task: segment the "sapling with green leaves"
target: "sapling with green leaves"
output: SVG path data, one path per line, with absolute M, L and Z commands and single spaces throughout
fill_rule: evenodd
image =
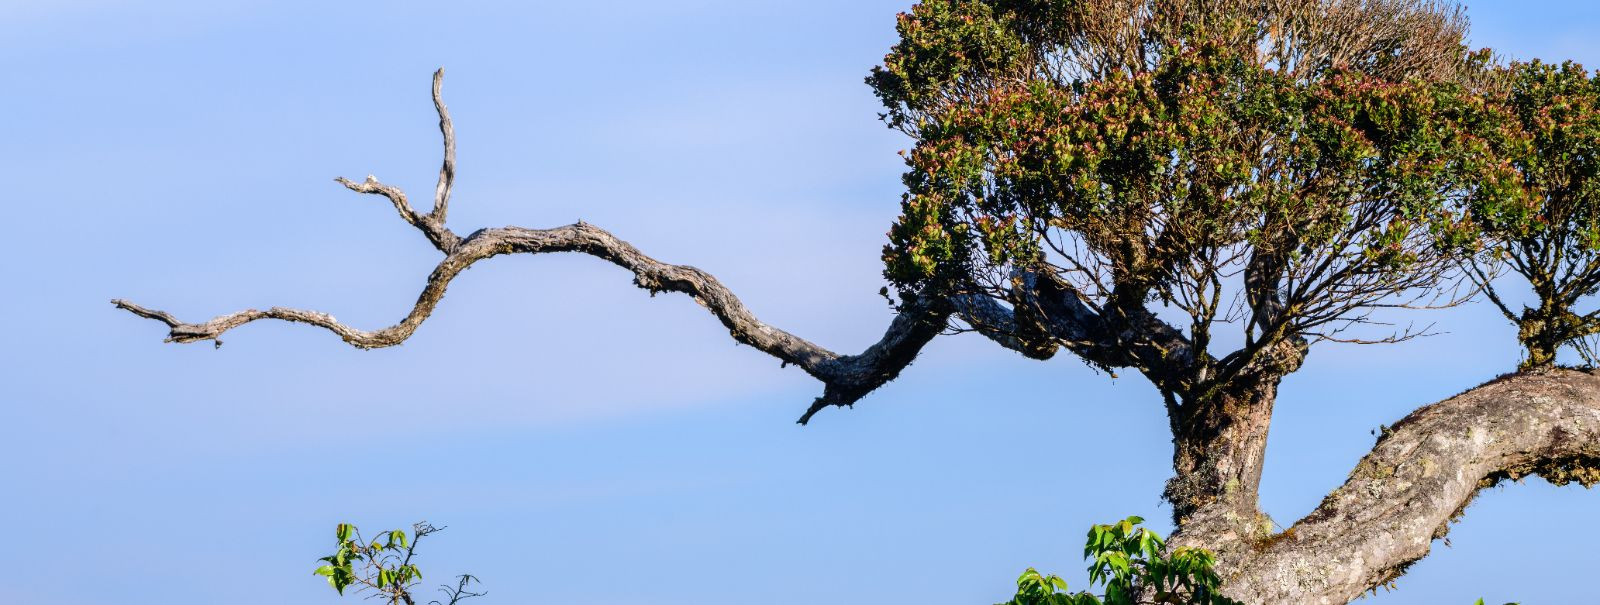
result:
M 1090 586 L 1103 585 L 1102 597 L 1086 591 L 1071 593 L 1065 580 L 1055 575 L 1044 575 L 1031 567 L 1017 579 L 1017 592 L 1013 599 L 1001 605 L 1131 605 L 1163 603 L 1189 605 L 1240 605 L 1220 594 L 1221 580 L 1214 569 L 1215 557 L 1205 549 L 1179 546 L 1168 551 L 1162 537 L 1147 528 L 1139 527 L 1143 519 L 1135 515 L 1116 523 L 1092 526 L 1084 550 L 1084 558 L 1089 561 Z
M 445 529 L 422 522 L 414 524 L 410 535 L 400 528 L 380 533 L 368 543 L 354 525 L 340 522 L 335 529 L 337 549 L 334 553 L 318 560 L 324 563 L 312 572 L 325 577 L 330 586 L 342 595 L 347 588 L 355 587 L 356 592 L 370 592 L 367 598 L 379 598 L 389 605 L 417 605 L 412 591 L 424 577 L 414 561 L 417 548 L 422 539 Z M 460 575 L 455 586 L 441 585 L 440 590 L 445 596 L 445 601 L 433 600 L 431 604 L 454 605 L 463 600 L 485 594 L 467 590 L 476 579 L 470 575 Z

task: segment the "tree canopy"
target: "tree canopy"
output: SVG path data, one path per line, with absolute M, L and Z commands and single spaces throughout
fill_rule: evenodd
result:
M 1186 395 L 1237 374 L 1275 345 L 1300 338 L 1335 339 L 1370 310 L 1437 284 L 1454 265 L 1451 253 L 1434 244 L 1471 235 L 1452 213 L 1452 181 L 1463 146 L 1459 118 L 1471 99 L 1454 77 L 1483 61 L 1462 49 L 1459 14 L 1426 2 L 1354 3 L 1313 23 L 1299 18 L 1321 2 L 997 2 L 938 1 L 921 3 L 898 22 L 902 40 L 869 80 L 888 108 L 885 121 L 917 138 L 907 157 L 906 198 L 885 250 L 886 276 L 906 295 L 934 289 L 988 294 L 1018 307 L 1031 306 L 1011 286 L 1022 275 L 1047 274 L 1102 317 L 1138 316 L 1145 307 L 1164 306 L 1184 312 L 1191 359 L 1175 372 L 1167 360 L 1086 356 L 1109 367 L 1138 367 L 1161 386 Z M 1218 322 L 1242 326 L 1245 346 L 1219 361 L 1206 357 Z M 1363 26 L 1335 41 L 1325 38 L 1332 22 Z M 1229 277 L 1248 281 L 1243 300 L 1230 301 Z M 1132 13 L 1137 25 L 1106 17 Z
M 1475 260 L 1473 276 L 1492 302 L 1518 328 L 1527 352 L 1525 367 L 1545 367 L 1554 363 L 1558 347 L 1572 343 L 1591 366 L 1596 360 L 1595 351 L 1584 339 L 1600 331 L 1600 310 L 1581 314 L 1575 307 L 1600 289 L 1600 77 L 1571 62 L 1556 65 L 1535 61 L 1515 63 L 1496 69 L 1483 87 L 1485 105 L 1473 127 L 1479 138 L 1473 154 L 1467 213 L 1484 234 L 1483 253 Z M 1538 306 L 1514 311 L 1501 294 L 1505 287 L 1491 278 L 1505 269 L 1527 280 Z

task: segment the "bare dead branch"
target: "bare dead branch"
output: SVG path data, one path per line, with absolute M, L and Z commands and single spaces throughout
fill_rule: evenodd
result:
M 340 176 L 335 180 L 351 190 L 360 193 L 382 195 L 391 201 L 403 220 L 421 230 L 435 247 L 449 255 L 460 242 L 460 238 L 448 229 L 445 225 L 449 199 L 453 188 L 455 169 L 455 136 L 448 110 L 442 99 L 442 79 L 445 71 L 441 68 L 433 74 L 432 89 L 432 99 L 440 121 L 440 128 L 443 138 L 444 156 L 436 189 L 432 211 L 427 214 L 418 213 L 410 204 L 404 192 L 397 187 L 381 183 L 374 175 L 368 175 L 364 182 L 358 183 Z
M 718 318 L 734 339 L 801 368 L 824 383 L 824 394 L 815 400 L 799 421 L 804 425 L 816 412 L 831 406 L 849 406 L 898 375 L 916 357 L 922 347 L 944 329 L 954 308 L 946 299 L 918 298 L 905 302 L 880 341 L 858 355 L 841 355 L 761 321 L 727 288 L 712 275 L 691 266 L 661 263 L 605 230 L 583 222 L 551 229 L 512 227 L 479 230 L 462 239 L 442 224 L 454 176 L 454 133 L 440 94 L 442 70 L 434 74 L 434 99 L 444 137 L 445 156 L 432 214 L 417 214 L 402 191 L 371 176 L 359 183 L 342 178 L 336 180 L 353 191 L 388 197 L 403 220 L 418 228 L 445 256 L 433 270 L 409 313 L 396 324 L 369 332 L 344 324 L 325 312 L 278 307 L 244 310 L 198 323 L 185 322 L 164 311 L 150 309 L 122 299 L 112 301 L 115 306 L 145 318 L 159 321 L 170 327 L 166 342 L 189 343 L 210 340 L 220 346 L 223 333 L 256 320 L 270 319 L 307 324 L 333 332 L 348 344 L 365 349 L 395 346 L 407 340 L 435 309 L 452 279 L 474 263 L 503 254 L 581 253 L 599 258 L 633 273 L 635 284 L 651 292 L 685 293 Z
M 359 193 L 381 195 L 389 199 L 395 207 L 402 219 L 415 226 L 421 227 L 421 216 L 411 206 L 405 194 L 399 188 L 383 184 L 373 175 L 368 174 L 364 182 L 358 183 L 343 177 L 337 177 L 335 181 L 354 191 Z
M 434 199 L 434 206 L 431 215 L 434 220 L 441 225 L 445 223 L 449 199 L 452 191 L 455 171 L 455 136 L 448 110 L 442 99 L 442 80 L 445 70 L 441 67 L 433 74 L 432 97 L 440 121 L 439 126 L 443 137 L 444 155 Z
M 111 301 L 115 306 L 140 316 L 165 322 L 171 329 L 165 342 L 190 343 L 211 339 L 219 349 L 221 345 L 220 335 L 230 329 L 260 319 L 274 319 L 304 323 L 324 328 L 334 332 L 347 342 L 362 348 L 373 348 L 397 344 L 403 337 L 396 339 L 393 335 L 399 326 L 375 332 L 366 332 L 340 324 L 330 315 L 321 312 L 274 307 L 264 311 L 251 309 L 217 317 L 200 324 L 185 323 L 163 311 L 149 309 L 121 299 L 115 299 Z
M 176 328 L 185 324 L 167 312 L 148 309 L 121 299 L 114 299 L 110 302 L 118 308 L 123 309 L 142 317 L 159 321 L 166 324 L 171 328 Z M 167 342 L 174 342 L 170 338 Z
M 437 249 L 448 254 L 460 243 L 460 238 L 444 226 L 443 222 L 433 215 L 418 214 L 412 207 L 403 191 L 396 187 L 381 183 L 375 176 L 369 174 L 364 182 L 358 183 L 340 176 L 335 180 L 349 189 L 359 193 L 382 195 L 391 201 L 403 220 L 419 229 Z
M 691 266 L 666 264 L 649 257 L 630 244 L 595 226 L 581 222 L 567 226 L 543 230 L 514 227 L 481 230 L 459 242 L 432 272 L 410 313 L 395 325 L 368 332 L 341 323 L 323 312 L 275 307 L 265 310 L 249 309 L 198 323 L 185 323 L 163 311 L 153 310 L 119 299 L 112 303 L 144 318 L 159 320 L 171 327 L 167 342 L 219 341 L 224 332 L 257 320 L 271 319 L 303 323 L 331 331 L 347 343 L 365 349 L 395 346 L 406 340 L 430 316 L 453 278 L 476 262 L 503 254 L 582 253 L 597 257 L 634 273 L 634 284 L 652 292 L 677 292 L 687 294 L 718 318 L 736 340 L 797 366 L 825 383 L 825 393 L 808 409 L 801 422 L 828 406 L 848 406 L 895 377 L 942 328 L 950 312 L 941 301 L 917 301 L 904 306 L 881 340 L 859 355 L 843 356 L 758 320 L 729 289 L 711 275 Z

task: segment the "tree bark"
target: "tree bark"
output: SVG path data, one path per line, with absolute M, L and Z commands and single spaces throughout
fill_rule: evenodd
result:
M 1255 535 L 1271 529 L 1262 529 L 1264 519 L 1257 508 L 1260 481 L 1275 398 L 1279 380 L 1275 378 L 1240 380 L 1203 398 L 1177 406 L 1174 427 L 1174 476 L 1167 484 L 1164 497 L 1174 507 L 1174 520 L 1181 527 L 1207 527 L 1207 533 L 1223 532 Z
M 1544 300 L 1537 309 L 1525 308 L 1521 317 L 1517 318 L 1518 336 L 1528 355 L 1521 365 L 1522 369 L 1548 368 L 1555 364 L 1558 349 L 1576 339 L 1582 338 L 1593 330 L 1587 326 L 1590 322 L 1570 311 L 1569 306 L 1550 300 Z
M 1389 428 L 1353 471 L 1345 484 L 1327 496 L 1317 509 L 1280 534 L 1258 536 L 1222 531 L 1208 523 L 1186 523 L 1173 535 L 1172 545 L 1198 545 L 1217 551 L 1226 595 L 1248 604 L 1343 604 L 1403 574 L 1407 567 L 1428 553 L 1433 540 L 1442 538 L 1479 491 L 1507 480 L 1536 474 L 1559 486 L 1574 482 L 1588 487 L 1600 482 L 1600 379 L 1593 372 L 1558 369 L 1511 374 L 1446 400 L 1419 409 Z

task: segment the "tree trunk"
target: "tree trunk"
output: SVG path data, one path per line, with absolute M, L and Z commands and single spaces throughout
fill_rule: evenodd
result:
M 1227 538 L 1222 542 L 1231 544 L 1271 533 L 1271 523 L 1258 509 L 1259 489 L 1269 429 L 1279 378 L 1242 378 L 1208 396 L 1178 406 L 1174 430 L 1174 476 L 1167 484 L 1164 496 L 1173 506 L 1175 522 L 1179 528 L 1198 535 Z M 1221 549 L 1213 548 L 1219 556 L 1227 555 Z
M 1524 345 L 1527 355 L 1521 366 L 1524 369 L 1548 368 L 1554 365 L 1558 349 L 1577 332 L 1582 320 L 1563 307 L 1546 300 L 1536 309 L 1525 309 L 1518 323 L 1520 342 Z

